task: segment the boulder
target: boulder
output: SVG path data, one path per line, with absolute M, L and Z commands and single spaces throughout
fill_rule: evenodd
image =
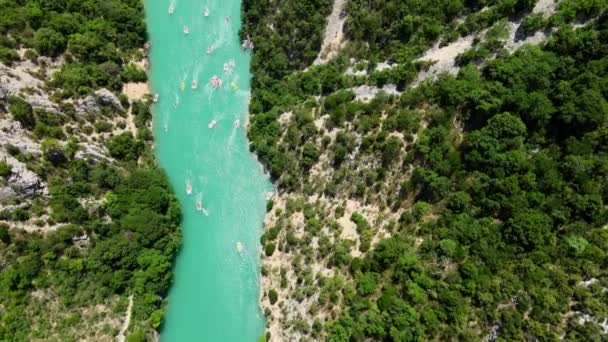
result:
M 17 196 L 25 198 L 30 198 L 41 195 L 48 195 L 48 189 L 45 183 L 39 178 L 37 174 L 29 170 L 24 163 L 22 163 L 13 157 L 0 150 L 0 159 L 11 165 L 11 171 L 7 179 L 9 186 L 13 189 Z
M 119 99 L 110 91 L 104 88 L 94 91 L 94 95 L 90 95 L 79 101 L 75 107 L 78 114 L 83 115 L 89 113 L 99 113 L 99 106 L 109 106 L 117 110 L 124 111 L 124 109 Z
M 124 109 L 120 101 L 117 97 L 117 96 L 108 90 L 104 88 L 95 91 L 95 95 L 99 104 L 105 106 L 110 106 L 116 109 L 123 111 Z
M 58 106 L 50 100 L 46 94 L 42 95 L 38 95 L 34 94 L 35 95 L 30 95 L 26 97 L 26 100 L 33 108 L 45 110 L 45 111 L 55 113 L 59 113 Z
M 6 119 L 4 120 L 0 120 L 0 146 L 5 146 L 9 144 L 19 149 L 23 153 L 29 153 L 34 155 L 38 155 L 41 153 L 40 146 L 28 137 L 28 132 L 23 128 L 19 122 Z
M 9 186 L 3 186 L 5 187 L 0 187 L 0 201 L 1 201 L 8 198 L 14 197 L 16 194 L 16 192 Z
M 8 90 L 5 88 L 1 86 L 0 87 L 0 101 L 2 102 L 6 102 L 8 99 Z

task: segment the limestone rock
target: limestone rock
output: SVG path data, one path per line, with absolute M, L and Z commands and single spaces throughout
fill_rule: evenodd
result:
M 39 178 L 37 174 L 29 170 L 24 163 L 22 163 L 13 157 L 0 150 L 0 159 L 11 165 L 11 171 L 8 177 L 8 184 L 19 197 L 29 198 L 41 195 L 48 195 L 48 189 L 45 183 Z
M 79 159 L 84 159 L 96 163 L 102 161 L 112 161 L 106 155 L 106 151 L 102 148 L 96 145 L 92 144 L 81 144 L 82 149 L 76 152 L 75 157 Z
M 113 93 L 108 90 L 104 88 L 103 88 L 96 91 L 95 90 L 95 95 L 97 99 L 97 101 L 100 105 L 109 106 L 110 106 L 116 109 L 123 111 L 124 109 L 119 99 Z
M 0 201 L 9 198 L 14 197 L 16 194 L 16 192 L 9 186 L 3 186 L 5 187 L 0 187 Z
M 104 88 L 94 91 L 94 95 L 90 95 L 86 97 L 82 100 L 78 101 L 76 108 L 77 113 L 81 115 L 89 113 L 99 113 L 99 106 L 108 106 L 121 111 L 125 111 L 119 99 L 110 91 Z
M 46 110 L 44 111 L 55 113 L 59 113 L 58 106 L 50 100 L 46 94 L 42 95 L 37 95 L 35 94 L 27 96 L 25 100 L 34 108 L 39 109 Z
M 40 146 L 28 137 L 28 132 L 23 128 L 19 122 L 6 119 L 7 120 L 0 120 L 0 146 L 5 146 L 9 144 L 19 149 L 23 153 L 29 153 L 35 155 L 41 155 Z

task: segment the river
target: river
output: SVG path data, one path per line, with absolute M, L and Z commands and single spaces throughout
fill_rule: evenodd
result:
M 169 294 L 169 302 L 161 335 L 161 341 L 254 341 L 263 334 L 264 319 L 258 305 L 259 283 L 259 242 L 267 195 L 271 190 L 271 185 L 260 165 L 248 150 L 245 125 L 250 94 L 249 53 L 241 51 L 238 35 L 240 24 L 240 0 L 178 0 L 172 2 L 173 14 L 168 13 L 171 2 L 146 0 L 147 25 L 151 43 L 150 70 L 152 93 L 159 93 L 159 100 L 154 106 L 154 129 L 156 152 L 160 164 L 167 173 L 182 204 L 183 218 L 183 244 L 174 268 L 174 282 Z M 216 89 L 211 86 L 210 79 L 215 75 L 222 80 L 222 86 Z M 198 80 L 198 88 L 192 89 L 192 80 Z M 187 184 L 191 184 L 192 194 L 186 194 Z M 208 128 L 212 119 L 218 123 L 212 128 Z M 207 54 L 208 46 L 213 46 L 213 53 Z M 209 8 L 209 16 L 204 15 L 204 8 Z M 200 200 L 202 208 L 198 210 L 196 203 Z M 186 25 L 189 30 L 188 34 L 183 32 Z M 235 127 L 236 119 L 241 125 Z

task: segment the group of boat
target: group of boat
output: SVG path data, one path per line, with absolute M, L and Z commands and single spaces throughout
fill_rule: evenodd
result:
M 171 3 L 168 9 L 168 12 L 171 16 L 174 12 L 174 8 L 173 3 Z M 207 17 L 210 15 L 210 12 L 208 8 L 205 8 L 203 11 L 204 16 Z M 228 16 L 227 18 L 229 18 Z

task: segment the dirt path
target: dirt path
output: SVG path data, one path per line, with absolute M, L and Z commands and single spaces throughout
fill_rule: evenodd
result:
M 341 15 L 344 9 L 346 1 L 344 0 L 334 0 L 332 11 L 328 18 L 328 23 L 325 31 L 325 35 L 319 55 L 313 63 L 314 65 L 327 63 L 337 52 L 343 39 L 343 29 L 345 17 Z
M 125 334 L 130 324 L 133 302 L 133 296 L 132 293 L 129 297 L 129 302 L 128 306 L 125 320 L 121 329 L 119 333 L 116 338 L 116 342 L 124 342 L 125 340 Z

